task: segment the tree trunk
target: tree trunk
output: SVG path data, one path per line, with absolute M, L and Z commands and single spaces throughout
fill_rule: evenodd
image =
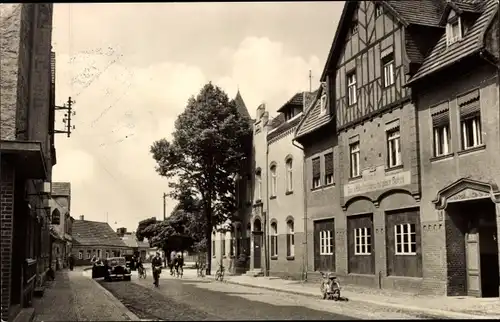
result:
M 207 264 L 206 275 L 211 275 L 211 255 L 213 250 L 212 249 L 212 239 L 211 241 L 212 235 L 212 211 L 211 207 L 206 207 L 205 211 L 205 215 L 206 215 L 205 219 L 207 223 L 205 231 L 205 235 L 207 243 L 206 248 L 206 256 Z

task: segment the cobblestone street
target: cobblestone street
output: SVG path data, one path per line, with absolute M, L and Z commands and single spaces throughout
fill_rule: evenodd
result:
M 303 296 L 212 281 L 207 279 L 201 280 L 191 276 L 180 279 L 172 278 L 163 272 L 159 288 L 153 288 L 151 276 L 144 280 L 133 276 L 132 282 L 98 282 L 108 290 L 130 310 L 141 319 L 182 320 L 267 320 L 271 319 L 288 320 L 307 320 L 311 319 L 328 320 L 351 319 L 413 319 L 418 317 L 408 315 L 392 310 L 382 310 L 378 307 L 358 303 L 326 301 Z

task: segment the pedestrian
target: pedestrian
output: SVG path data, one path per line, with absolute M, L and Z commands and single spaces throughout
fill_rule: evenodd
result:
M 74 263 L 75 260 L 72 254 L 70 254 L 68 258 L 69 267 L 71 271 L 73 271 Z
M 175 250 L 173 250 L 170 254 L 170 262 L 169 264 L 171 275 L 174 275 L 174 267 L 176 256 L 177 255 Z

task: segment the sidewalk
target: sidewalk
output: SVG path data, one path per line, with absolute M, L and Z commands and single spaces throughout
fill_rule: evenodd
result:
M 342 287 L 342 296 L 352 301 L 362 302 L 400 310 L 406 313 L 430 316 L 440 319 L 500 319 L 500 298 L 492 298 L 456 297 L 432 296 L 416 296 L 398 292 L 393 292 L 385 291 L 381 292 L 366 288 L 347 285 Z M 224 276 L 225 282 L 245 286 L 254 287 L 289 293 L 321 298 L 318 284 L 304 283 L 298 281 L 285 280 L 273 277 Z M 186 277 L 191 277 L 196 278 L 196 271 L 192 272 L 185 270 Z M 205 278 L 214 279 L 214 275 L 205 277 Z
M 55 280 L 49 283 L 42 298 L 34 299 L 33 304 L 35 311 L 35 316 L 34 321 L 123 321 L 140 320 L 129 311 L 115 298 L 95 281 L 84 275 L 83 268 L 77 268 L 73 271 L 65 270 L 57 272 Z

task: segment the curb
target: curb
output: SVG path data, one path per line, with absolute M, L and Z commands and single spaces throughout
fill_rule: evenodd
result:
M 120 310 L 123 313 L 129 317 L 131 321 L 141 321 L 141 319 L 136 315 L 132 312 L 122 303 L 115 297 L 106 289 L 93 279 L 91 279 L 102 291 L 106 296 L 110 298 L 113 302 Z
M 435 319 L 494 319 L 499 316 L 486 316 L 455 312 L 436 309 L 424 309 L 422 308 L 397 304 L 362 299 L 350 298 L 349 301 L 362 303 L 366 303 L 384 307 L 389 307 L 400 310 L 402 312 L 422 316 L 426 318 Z M 224 282 L 248 287 L 264 289 L 286 293 L 310 297 L 319 298 L 319 295 L 301 291 L 282 289 L 277 287 L 269 286 L 256 285 L 248 283 L 233 281 L 225 279 Z M 204 277 L 215 280 L 214 276 L 208 275 Z

